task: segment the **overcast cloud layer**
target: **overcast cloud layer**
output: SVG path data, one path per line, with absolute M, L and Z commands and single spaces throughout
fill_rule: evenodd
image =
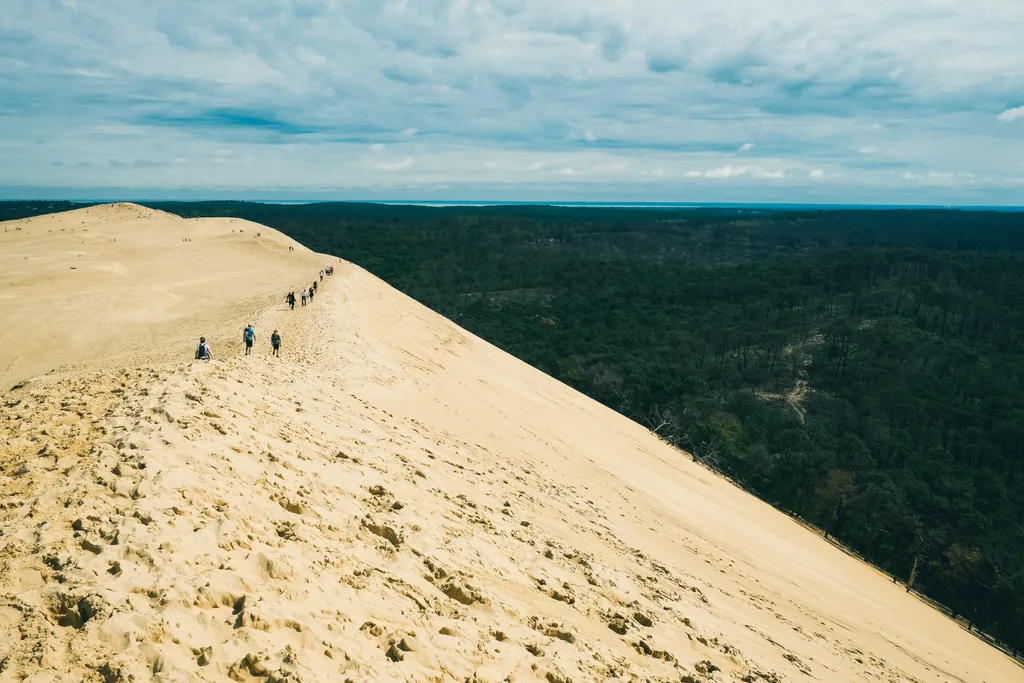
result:
M 0 195 L 88 194 L 118 187 L 121 194 L 203 196 L 646 201 L 833 202 L 1024 205 L 1024 9 L 1008 0 L 864 0 L 831 2 L 735 0 L 216 0 L 11 0 L 0 4 L 0 187 Z

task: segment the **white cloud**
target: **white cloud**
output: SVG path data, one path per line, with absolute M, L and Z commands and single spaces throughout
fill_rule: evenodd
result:
M 922 181 L 927 184 L 938 185 L 946 185 L 969 184 L 977 179 L 976 174 L 969 172 L 955 172 L 930 170 L 926 172 L 913 172 L 907 171 L 902 173 L 902 177 L 906 180 L 917 181 Z
M 726 165 L 721 167 L 702 171 L 688 171 L 686 174 L 687 177 L 695 178 L 700 177 L 712 179 L 722 179 L 746 176 L 762 179 L 777 179 L 786 177 L 786 172 L 779 170 L 769 170 L 758 166 L 750 165 L 735 166 L 731 165 Z
M 871 146 L 862 147 L 858 150 L 860 154 L 869 155 L 874 154 L 878 152 L 878 148 Z
M 747 142 L 740 146 L 739 150 L 742 151 L 747 151 L 751 150 L 755 147 L 754 143 Z
M 415 159 L 411 157 L 407 157 L 403 159 L 391 162 L 380 162 L 375 165 L 376 168 L 383 171 L 398 171 L 410 169 L 415 165 Z
M 1024 106 L 1008 109 L 999 114 L 997 118 L 1002 121 L 1013 121 L 1020 118 L 1024 118 Z
M 824 175 L 824 171 L 821 169 L 814 169 L 808 173 L 808 178 L 813 179 L 821 179 Z

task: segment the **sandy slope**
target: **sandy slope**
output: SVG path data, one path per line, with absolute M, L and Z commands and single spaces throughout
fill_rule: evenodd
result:
M 187 220 L 132 204 L 114 204 L 0 224 L 0 383 L 0 387 L 19 377 L 39 374 L 64 363 L 104 360 L 114 367 L 181 355 L 180 347 L 224 319 L 235 321 L 283 297 L 282 285 L 294 287 L 311 282 L 322 261 L 296 242 L 275 231 L 236 218 Z M 229 337 L 212 337 L 214 352 L 226 342 L 236 343 L 241 333 L 233 329 Z
M 1024 681 L 1022 669 L 873 571 L 659 442 L 643 429 L 477 339 L 353 266 L 343 263 L 311 307 L 288 312 L 279 296 L 311 279 L 328 257 L 287 249 L 288 239 L 266 228 L 228 221 L 186 221 L 122 204 L 0 225 L 0 295 L 0 366 L 5 385 L 59 365 L 74 365 L 0 394 L 0 681 L 79 681 L 663 680 L 668 681 Z M 257 322 L 259 354 L 242 359 L 238 339 L 247 317 Z M 210 336 L 219 359 L 208 364 L 188 362 L 196 335 Z M 270 359 L 266 339 L 272 326 L 283 330 L 286 358 Z M 69 229 L 89 231 L 76 248 Z

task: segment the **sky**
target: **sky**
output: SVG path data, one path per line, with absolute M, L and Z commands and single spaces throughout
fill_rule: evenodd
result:
M 1024 10 L 1013 0 L 688 0 L 115 0 L 7 0 L 0 4 L 0 198 L 207 198 L 763 202 L 1024 205 Z

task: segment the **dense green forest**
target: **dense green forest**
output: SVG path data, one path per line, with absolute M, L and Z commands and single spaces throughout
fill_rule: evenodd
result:
M 348 258 L 479 335 L 646 426 L 760 497 L 811 522 L 905 582 L 943 604 L 971 625 L 1019 651 L 1024 645 L 1024 213 L 913 210 L 887 211 L 649 210 L 535 207 L 437 208 L 342 204 L 283 206 L 237 203 L 161 204 L 150 205 L 187 216 L 233 215 L 272 225 L 314 249 Z
M 0 201 L 0 221 L 15 220 L 45 214 L 72 210 L 88 205 L 64 201 L 36 200 L 38 201 Z

